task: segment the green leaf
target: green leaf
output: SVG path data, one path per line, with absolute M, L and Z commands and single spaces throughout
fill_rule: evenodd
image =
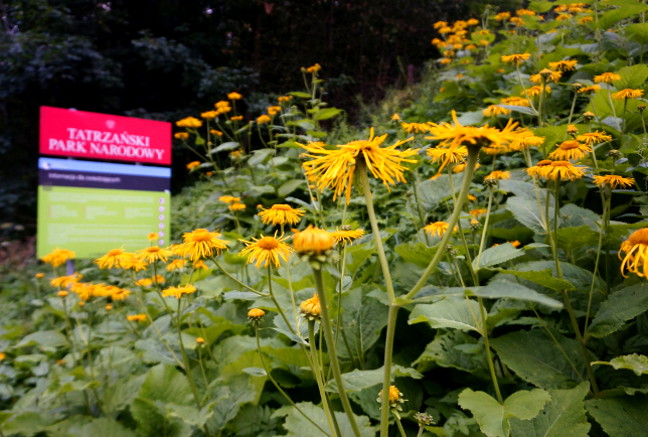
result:
M 572 389 L 564 390 L 548 390 L 551 400 L 544 408 L 542 413 L 530 420 L 522 420 L 514 418 L 510 420 L 512 435 L 528 437 L 587 437 L 590 426 L 587 419 L 583 401 L 589 390 L 589 385 L 585 381 Z
M 415 264 L 422 268 L 428 267 L 427 266 L 437 250 L 437 247 L 431 248 L 420 242 L 414 243 L 409 242 L 397 245 L 394 249 L 397 254 L 406 261 Z
M 384 367 L 371 370 L 360 370 L 356 369 L 350 372 L 342 374 L 345 390 L 350 393 L 360 391 L 383 383 Z M 393 365 L 391 371 L 392 379 L 398 377 L 406 377 L 414 379 L 422 379 L 423 375 L 411 368 L 407 368 L 399 365 Z M 337 392 L 337 386 L 334 381 L 330 381 L 326 391 Z
M 297 91 L 293 91 L 295 92 L 289 92 L 288 95 L 296 97 L 305 98 L 311 99 L 309 98 L 313 97 L 309 94 L 305 92 Z
M 554 309 L 561 309 L 563 306 L 562 302 L 544 295 L 523 285 L 514 282 L 494 280 L 485 286 L 469 288 L 472 294 L 485 298 L 495 299 L 502 298 L 539 303 Z
M 524 250 L 514 248 L 511 243 L 506 243 L 497 246 L 491 247 L 483 251 L 481 257 L 473 259 L 473 269 L 478 270 L 483 267 L 487 267 L 502 263 L 518 257 L 524 255 Z M 479 265 L 476 264 L 479 260 Z
M 211 152 L 212 154 L 217 153 L 223 151 L 233 150 L 239 148 L 237 147 L 241 147 L 239 142 L 225 142 L 215 147 Z
M 616 9 L 609 10 L 601 15 L 598 19 L 598 29 L 608 30 L 620 21 L 633 16 L 638 15 L 642 12 L 648 10 L 648 6 L 634 1 L 627 0 L 622 2 L 623 6 Z
M 291 179 L 282 184 L 277 190 L 278 195 L 281 197 L 286 197 L 305 184 L 305 180 L 301 179 Z
M 252 155 L 248 161 L 248 166 L 253 167 L 263 163 L 268 160 L 271 156 L 275 154 L 275 149 L 260 149 L 252 152 Z M 275 191 L 272 188 L 271 191 Z
M 472 331 L 481 332 L 475 319 L 480 313 L 479 304 L 473 300 L 459 299 L 445 299 L 432 304 L 422 304 L 416 305 L 410 315 L 408 323 L 411 324 L 423 322 L 427 322 L 432 328 L 450 328 L 459 329 L 465 331 Z
M 346 335 L 346 343 L 340 335 L 337 344 L 338 356 L 345 359 L 354 358 L 361 359 L 364 355 L 379 339 L 382 331 L 387 323 L 387 307 L 374 298 L 368 296 L 369 287 L 362 287 L 349 290 L 342 298 L 342 316 L 343 328 Z
M 601 338 L 606 336 L 622 328 L 628 320 L 632 319 L 648 310 L 648 296 L 645 285 L 636 285 L 627 287 L 610 294 L 607 300 L 601 304 L 588 330 L 588 334 L 594 337 Z
M 539 114 L 535 110 L 529 107 L 523 106 L 511 105 L 503 104 L 499 104 L 495 106 L 498 106 L 516 112 L 518 112 L 529 115 L 533 116 L 537 116 Z
M 67 340 L 65 336 L 58 331 L 52 330 L 44 330 L 42 331 L 38 331 L 27 335 L 21 339 L 15 347 L 18 348 L 36 344 L 42 347 L 53 347 L 51 348 L 67 345 Z
M 491 340 L 492 345 L 504 364 L 524 380 L 540 387 L 551 388 L 561 388 L 574 386 L 583 380 L 584 364 L 576 341 L 565 337 L 556 332 L 552 333 L 560 345 L 560 350 L 545 330 L 536 329 L 529 331 L 517 331 Z M 576 369 L 572 368 L 573 363 Z
M 317 121 L 319 121 L 329 119 L 335 117 L 342 112 L 342 110 L 337 108 L 325 108 L 319 110 L 313 114 L 313 119 Z
M 634 23 L 626 26 L 626 34 L 628 38 L 641 44 L 648 44 L 648 23 Z
M 506 207 L 520 223 L 537 233 L 542 234 L 545 232 L 543 222 L 536 200 L 519 196 L 514 196 L 507 199 Z M 550 216 L 554 215 L 550 207 Z
M 627 88 L 636 89 L 643 88 L 645 82 L 648 77 L 648 66 L 642 63 L 631 66 L 624 67 L 619 70 L 618 73 L 622 78 L 614 83 L 618 90 Z
M 328 435 L 322 432 L 320 428 L 330 435 L 331 431 L 323 409 L 308 402 L 304 402 L 296 404 L 301 411 L 320 427 L 315 426 L 309 421 L 293 407 L 289 406 L 281 408 L 274 413 L 273 417 L 282 416 L 286 416 L 284 427 L 288 432 L 287 436 L 294 437 L 302 437 L 306 436 L 317 437 Z M 356 422 L 360 430 L 361 437 L 375 437 L 376 429 L 371 426 L 369 419 L 365 416 L 355 416 Z M 339 425 L 341 436 L 350 436 L 354 434 L 347 416 L 342 412 L 335 412 L 335 416 Z
M 645 411 L 648 411 L 648 397 L 639 395 L 614 398 L 602 399 L 592 399 L 585 402 L 586 408 L 588 412 L 601 426 L 606 433 L 611 437 L 624 437 L 645 435 L 648 425 L 648 416 Z
M 424 181 L 419 185 L 420 201 L 424 210 L 433 210 L 437 207 L 439 203 L 445 199 L 451 198 L 452 193 L 449 187 L 451 187 L 449 177 L 446 173 L 433 180 L 428 180 Z M 452 177 L 454 190 L 455 194 L 459 192 L 463 178 L 463 173 L 458 178 L 456 174 Z
M 102 418 L 93 419 L 92 421 L 79 428 L 77 432 L 73 432 L 69 429 L 67 435 L 80 437 L 89 436 L 116 437 L 136 437 L 137 435 L 134 431 L 127 428 L 122 424 L 111 418 L 102 417 Z
M 431 369 L 435 364 L 442 367 L 451 368 L 455 368 L 470 373 L 475 373 L 480 372 L 485 375 L 487 375 L 485 350 L 482 344 L 472 336 L 459 330 L 449 330 L 445 331 L 438 331 L 433 341 L 428 344 L 423 352 L 412 364 L 420 372 L 424 372 Z
M 510 433 L 510 426 L 509 419 L 516 418 L 523 420 L 533 419 L 550 399 L 549 393 L 541 389 L 535 389 L 528 391 L 522 390 L 514 393 L 501 404 L 491 396 L 481 391 L 476 392 L 466 387 L 460 394 L 458 399 L 460 407 L 470 410 L 480 426 L 481 431 L 489 437 L 508 437 Z
M 502 273 L 512 275 L 532 282 L 541 285 L 557 292 L 574 289 L 574 285 L 567 281 L 555 277 L 550 269 L 539 271 L 519 271 L 515 270 L 495 269 Z
M 608 362 L 604 361 L 595 361 L 590 364 L 611 365 L 615 370 L 624 369 L 633 371 L 637 376 L 641 376 L 643 374 L 648 374 L 648 356 L 635 354 L 620 356 L 614 358 Z

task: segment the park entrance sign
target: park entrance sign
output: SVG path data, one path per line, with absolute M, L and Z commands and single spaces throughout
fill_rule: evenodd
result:
M 171 165 L 171 123 L 143 119 L 42 106 L 40 110 L 40 133 L 39 150 L 41 155 L 49 155 L 106 160 L 113 160 L 167 165 Z
M 44 155 L 65 156 L 69 158 L 40 157 L 38 163 L 39 178 L 38 201 L 37 257 L 42 257 L 57 247 L 73 250 L 78 258 L 96 258 L 117 247 L 130 251 L 143 248 L 150 244 L 147 238 L 150 233 L 158 233 L 157 244 L 161 246 L 168 243 L 170 231 L 170 167 L 90 161 L 72 158 L 115 160 L 154 164 L 171 164 L 171 127 L 169 123 L 41 106 L 40 152 Z

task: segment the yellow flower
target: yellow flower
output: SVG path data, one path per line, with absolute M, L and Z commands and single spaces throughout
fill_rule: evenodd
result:
M 300 311 L 303 317 L 309 320 L 317 320 L 321 318 L 321 307 L 319 297 L 317 293 L 315 293 L 312 298 L 302 301 L 300 305 Z
M 127 315 L 127 319 L 128 321 L 137 322 L 144 322 L 148 319 L 147 318 L 146 314 L 145 314 L 139 313 L 141 314 Z
M 427 149 L 426 154 L 430 157 L 432 162 L 455 163 L 463 162 L 468 153 L 468 149 L 464 146 L 460 146 L 452 150 L 447 148 L 441 147 L 436 147 Z
M 390 385 L 388 393 L 388 401 L 391 409 L 395 409 L 402 412 L 402 408 L 401 404 L 405 403 L 406 401 L 403 396 L 403 395 L 395 385 Z M 377 401 L 382 403 L 384 398 L 383 391 L 381 390 L 377 399 Z
M 612 141 L 612 137 L 604 132 L 595 131 L 595 132 L 586 133 L 578 136 L 576 138 L 577 141 L 580 141 L 590 146 L 596 144 Z
M 228 209 L 233 212 L 245 210 L 246 209 L 246 205 L 244 203 L 236 202 L 237 203 L 233 203 L 228 206 Z
M 558 83 L 562 75 L 561 71 L 553 71 L 545 68 L 538 73 L 529 77 L 530 81 L 536 84 L 540 84 L 544 81 L 545 82 L 551 82 Z
M 268 105 L 267 110 L 269 116 L 274 116 L 279 113 L 280 113 L 282 109 L 281 106 L 269 106 Z
M 281 103 L 289 103 L 292 98 L 292 96 L 279 96 L 277 99 L 278 102 Z
M 250 321 L 257 322 L 261 321 L 265 315 L 265 311 L 259 308 L 253 308 L 248 311 L 247 316 L 250 320 Z
M 220 137 L 224 136 L 223 135 L 223 132 L 220 131 L 215 129 L 211 129 L 210 132 L 210 134 Z
M 189 170 L 191 170 L 201 165 L 200 161 L 192 161 L 186 165 L 186 168 Z
M 323 254 L 332 248 L 335 243 L 333 236 L 328 231 L 309 225 L 305 230 L 300 232 L 298 230 L 293 236 L 293 248 L 299 253 L 306 253 Z
M 44 278 L 45 274 L 41 272 L 37 273 L 36 272 L 35 277 L 36 279 L 40 279 Z
M 276 204 L 267 209 L 261 208 L 261 210 L 258 214 L 261 218 L 264 224 L 283 225 L 289 224 L 294 225 L 298 223 L 301 219 L 301 216 L 305 214 L 305 211 L 301 209 L 295 209 L 286 204 Z
M 228 94 L 227 95 L 228 99 L 233 100 L 239 100 L 243 98 L 244 97 L 240 94 L 236 92 L 232 92 Z
M 335 241 L 335 243 L 344 245 L 349 244 L 353 241 L 363 236 L 365 232 L 361 229 L 355 230 L 337 230 L 330 233 Z
M 566 130 L 566 132 L 570 135 L 575 135 L 578 133 L 578 129 L 575 125 L 571 124 L 569 124 Z
M 424 133 L 429 131 L 429 127 L 427 124 L 423 123 L 410 123 L 402 122 L 401 127 L 405 132 L 409 134 Z
M 194 117 L 187 117 L 176 122 L 176 126 L 180 127 L 189 128 L 198 128 L 202 126 L 202 121 Z
M 389 185 L 398 182 L 406 182 L 403 173 L 406 168 L 401 163 L 408 162 L 412 163 L 417 161 L 409 158 L 417 153 L 418 149 L 402 151 L 395 149 L 413 138 L 397 142 L 391 146 L 381 148 L 380 145 L 387 139 L 387 134 L 374 138 L 374 129 L 371 128 L 369 140 L 357 140 L 344 145 L 337 145 L 335 149 L 325 149 L 321 143 L 311 143 L 301 146 L 309 152 L 305 156 L 313 159 L 304 163 L 303 166 L 307 177 L 315 179 L 318 189 L 322 190 L 328 187 L 334 188 L 334 200 L 344 193 L 348 204 L 350 200 L 356 166 L 359 161 L 364 163 L 373 176 L 382 180 L 389 190 Z
M 526 169 L 527 173 L 533 177 L 537 176 L 546 180 L 551 180 L 555 181 L 566 180 L 574 181 L 580 178 L 584 175 L 584 168 L 575 166 L 568 161 L 560 161 L 542 160 L 535 166 Z
M 212 111 L 214 110 L 210 111 L 209 111 L 201 113 L 201 118 L 206 119 L 212 119 L 216 118 L 219 114 L 218 115 L 218 111 Z
M 566 72 L 564 71 L 573 71 L 575 68 L 578 62 L 576 59 L 571 60 L 567 59 L 569 60 L 563 60 L 555 62 L 549 62 L 549 68 L 553 70 Z
M 154 241 L 158 239 L 159 238 L 159 234 L 154 232 L 147 234 L 147 240 L 150 241 Z
M 536 85 L 524 90 L 522 94 L 529 97 L 534 97 L 540 95 L 544 89 L 540 86 Z M 549 85 L 545 85 L 544 90 L 547 94 L 551 93 L 551 89 Z
M 615 100 L 623 100 L 631 98 L 639 98 L 643 96 L 643 90 L 641 89 L 631 89 L 627 88 L 612 94 L 611 97 Z
M 508 20 L 511 16 L 510 12 L 500 12 L 494 16 L 494 19 L 498 21 L 503 21 Z
M 561 143 L 558 148 L 549 154 L 549 159 L 564 160 L 577 160 L 582 158 L 592 151 L 591 147 L 588 145 L 575 140 L 568 140 Z
M 198 269 L 207 270 L 209 269 L 207 265 L 201 260 L 197 260 L 199 261 L 194 261 L 192 265 L 193 269 L 198 270 Z
M 187 140 L 189 137 L 189 133 L 185 132 L 178 132 L 174 134 L 174 138 L 180 140 Z
M 511 110 L 498 105 L 489 105 L 488 107 L 483 110 L 482 109 L 482 114 L 487 117 L 491 117 L 499 115 L 507 115 L 511 113 L 512 112 Z
M 185 266 L 186 262 L 186 260 L 182 259 L 176 259 L 171 261 L 171 262 L 167 264 L 166 269 L 168 271 L 172 271 L 181 269 Z
M 118 249 L 113 249 L 111 250 L 103 256 L 99 258 L 94 261 L 102 269 L 113 268 L 126 268 L 131 265 L 130 254 L 126 252 L 122 248 Z
M 237 116 L 234 116 L 230 117 L 230 120 L 233 121 L 241 121 L 243 120 L 243 116 L 241 115 Z
M 605 83 L 609 84 L 613 82 L 613 81 L 617 81 L 621 79 L 621 77 L 618 73 L 607 72 L 600 75 L 595 76 L 594 78 L 594 82 L 597 83 Z
M 395 121 L 399 121 L 401 118 L 399 114 L 398 113 L 394 113 L 391 117 L 391 120 Z
M 247 245 L 239 254 L 247 257 L 247 262 L 251 264 L 256 261 L 256 267 L 259 268 L 271 265 L 276 268 L 280 268 L 280 258 L 286 263 L 293 249 L 284 242 L 288 237 L 277 238 L 263 235 L 260 239 L 252 238 L 252 242 L 241 240 Z
M 463 172 L 466 168 L 466 164 L 465 163 L 461 163 L 456 165 L 452 168 L 452 172 L 455 173 L 459 173 Z M 482 165 L 478 163 L 477 163 L 475 166 L 475 170 L 476 170 Z
M 143 287 L 148 287 L 153 284 L 153 279 L 149 278 L 144 278 L 137 280 L 135 283 L 135 285 Z
M 162 295 L 165 297 L 169 297 L 171 296 L 180 299 L 183 295 L 188 294 L 196 293 L 196 289 L 192 284 L 188 284 L 184 286 L 174 287 L 173 286 L 166 289 L 162 290 Z
M 622 243 L 618 254 L 620 259 L 622 259 L 621 270 L 622 275 L 627 278 L 625 271 L 636 274 L 638 277 L 648 278 L 648 228 L 642 228 L 632 233 L 627 240 Z M 625 256 L 621 258 L 621 252 L 625 252 Z
M 77 283 L 81 280 L 82 276 L 78 273 L 74 273 L 70 275 L 58 277 L 51 280 L 50 283 L 53 287 L 64 288 L 68 288 Z
M 486 213 L 488 210 L 484 208 L 477 208 L 479 209 L 474 209 L 470 211 L 468 213 L 476 218 Z
M 217 232 L 211 232 L 206 229 L 200 228 L 191 232 L 183 234 L 184 242 L 174 247 L 174 252 L 179 255 L 185 257 L 189 257 L 192 262 L 197 261 L 203 258 L 208 258 L 215 254 L 217 255 L 228 248 L 229 242 L 220 239 L 221 234 Z
M 593 85 L 589 86 L 582 86 L 577 89 L 577 93 L 580 94 L 589 94 L 594 93 L 600 90 L 601 89 L 600 85 Z
M 124 300 L 131 294 L 131 291 L 127 289 L 121 288 L 116 287 L 116 289 L 112 291 L 113 292 L 109 295 L 113 301 Z
M 6 354 L 4 352 L 0 352 L 0 361 L 2 361 L 6 359 Z
M 531 57 L 531 53 L 520 53 L 522 54 L 517 54 L 505 55 L 501 56 L 501 61 L 505 63 L 513 63 L 517 65 L 519 65 L 523 62 Z
M 509 171 L 500 171 L 496 170 L 494 171 L 493 171 L 485 177 L 484 178 L 484 182 L 502 180 L 510 179 L 511 175 Z
M 230 203 L 228 204 L 240 202 L 240 197 L 237 197 L 229 195 L 219 196 L 219 201 L 226 203 Z
M 516 11 L 516 15 L 521 16 L 535 16 L 536 14 L 534 11 L 526 9 L 520 9 Z
M 320 64 L 317 63 L 307 68 L 306 71 L 308 73 L 312 73 L 310 74 L 316 73 L 321 70 L 321 68 Z
M 264 114 L 256 118 L 257 125 L 258 124 L 265 124 L 270 122 L 271 120 L 271 119 L 268 115 Z
M 149 263 L 153 263 L 157 261 L 161 261 L 166 263 L 169 257 L 173 255 L 173 252 L 167 249 L 161 248 L 157 246 L 151 246 L 141 250 L 136 254 L 139 258 L 144 260 Z
M 611 189 L 624 188 L 628 188 L 632 187 L 635 183 L 634 178 L 627 178 L 617 175 L 607 175 L 603 176 L 594 176 L 593 179 L 595 184 L 599 187 L 608 187 Z
M 63 264 L 68 260 L 74 259 L 76 255 L 75 252 L 65 249 L 61 249 L 56 247 L 53 251 L 46 255 L 41 258 L 42 261 L 51 265 L 54 267 L 57 267 Z
M 425 226 L 423 229 L 428 235 L 432 236 L 436 236 L 440 237 L 444 235 L 448 228 L 449 224 L 443 221 L 436 221 Z
M 514 96 L 513 97 L 509 97 L 501 99 L 501 104 L 516 106 L 519 106 L 530 107 L 530 103 L 528 99 L 526 98 Z
M 63 298 L 67 297 L 69 294 L 69 292 L 64 290 L 61 290 L 57 292 L 57 296 Z

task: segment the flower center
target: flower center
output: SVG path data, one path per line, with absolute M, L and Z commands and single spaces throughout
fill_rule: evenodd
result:
M 579 143 L 577 141 L 571 140 L 567 140 L 569 141 L 565 141 L 558 147 L 562 150 L 568 150 L 572 149 L 577 148 L 579 147 Z
M 629 236 L 628 240 L 632 246 L 637 245 L 648 245 L 648 228 L 644 228 L 636 231 L 632 234 Z
M 567 161 L 554 161 L 552 164 L 553 166 L 558 167 L 567 167 L 571 166 L 571 163 Z
M 272 237 L 264 237 L 257 242 L 258 247 L 259 247 L 265 250 L 271 250 L 276 249 L 279 245 L 279 241 Z
M 537 166 L 541 166 L 550 165 L 554 162 L 550 160 L 542 160 L 537 163 Z
M 124 252 L 120 249 L 112 249 L 114 250 L 110 250 L 107 254 L 107 256 L 112 257 L 118 256 L 122 254 Z
M 286 204 L 275 204 L 277 205 L 273 205 L 271 209 L 275 210 L 284 211 L 289 211 L 293 209 L 288 205 Z

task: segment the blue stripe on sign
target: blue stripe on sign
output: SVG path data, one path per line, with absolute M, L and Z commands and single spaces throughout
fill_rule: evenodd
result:
M 38 161 L 38 168 L 44 170 L 77 171 L 95 173 L 114 174 L 171 178 L 171 168 L 148 166 L 123 164 L 107 163 L 91 161 L 84 161 L 67 159 L 45 158 L 41 157 Z

